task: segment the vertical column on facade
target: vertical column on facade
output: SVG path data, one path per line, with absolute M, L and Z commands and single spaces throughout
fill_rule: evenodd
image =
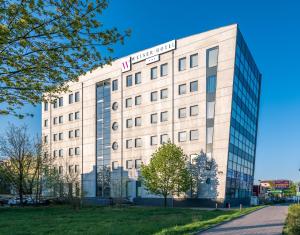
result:
M 172 51 L 172 68 L 171 73 L 172 73 L 171 75 L 172 89 L 171 93 L 172 91 L 172 98 L 171 96 L 172 100 L 172 134 L 171 132 L 172 143 L 174 143 L 174 134 L 175 136 L 174 129 L 174 117 L 175 119 L 174 114 L 175 116 L 174 111 L 175 113 L 174 108 L 174 91 L 175 93 L 174 88 L 174 51 Z
M 81 119 L 81 156 L 82 160 L 81 165 L 81 197 L 82 199 L 84 195 L 83 194 L 84 190 L 83 186 L 84 188 L 83 181 L 84 183 L 83 174 L 83 161 L 84 163 L 83 156 L 83 137 L 84 133 L 83 126 L 84 115 L 83 108 L 83 100 L 84 96 L 83 91 L 83 81 L 81 84 L 81 116 L 82 114 Z
M 120 121 L 121 127 L 121 141 L 120 139 L 121 147 L 121 165 L 120 182 L 120 197 L 123 198 L 123 172 L 124 168 L 123 157 L 123 150 L 124 146 L 123 139 L 123 127 L 124 129 L 123 120 L 123 108 L 124 110 L 123 103 L 123 74 L 121 71 L 121 99 L 120 103 L 121 107 L 121 123 Z
M 207 159 L 210 159 L 209 160 L 213 158 L 213 141 L 214 125 L 215 109 L 216 95 L 217 73 L 217 69 L 218 47 L 213 47 L 215 48 L 208 49 L 206 52 L 206 65 L 207 63 L 206 70 L 206 151 Z

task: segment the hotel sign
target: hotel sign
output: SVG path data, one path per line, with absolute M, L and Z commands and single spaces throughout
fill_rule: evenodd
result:
M 168 42 L 142 51 L 134 54 L 126 58 L 121 61 L 122 67 L 122 72 L 130 71 L 131 69 L 131 64 L 137 63 L 141 61 L 146 60 L 146 64 L 149 64 L 155 62 L 159 60 L 159 55 L 176 49 L 176 40 L 173 40 Z

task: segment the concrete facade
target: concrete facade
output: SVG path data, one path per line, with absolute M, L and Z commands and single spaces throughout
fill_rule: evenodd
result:
M 210 185 L 204 184 L 197 198 L 211 199 L 224 201 L 226 196 L 226 183 L 232 104 L 237 36 L 238 29 L 236 24 L 228 26 L 176 40 L 176 48 L 159 55 L 159 60 L 147 65 L 145 60 L 136 63 L 132 63 L 130 71 L 122 72 L 122 62 L 125 57 L 117 60 L 111 64 L 95 70 L 79 78 L 79 81 L 70 83 L 70 92 L 60 95 L 63 99 L 63 106 L 55 108 L 50 103 L 47 112 L 43 106 L 42 118 L 43 124 L 42 130 L 43 136 L 48 136 L 49 153 L 53 154 L 55 150 L 63 149 L 63 156 L 57 157 L 56 164 L 64 167 L 64 171 L 68 170 L 63 163 L 67 161 L 69 165 L 78 165 L 83 181 L 83 188 L 85 197 L 96 197 L 97 141 L 97 102 L 96 91 L 98 83 L 105 80 L 110 81 L 110 127 L 115 121 L 118 125 L 117 130 L 110 129 L 110 149 L 115 141 L 119 148 L 110 150 L 110 161 L 107 165 L 111 172 L 111 179 L 114 184 L 110 188 L 110 197 L 126 197 L 132 200 L 138 196 L 142 198 L 157 198 L 149 193 L 142 187 L 138 188 L 136 184 L 139 172 L 136 160 L 141 160 L 145 165 L 149 162 L 151 155 L 159 145 L 162 134 L 167 134 L 169 139 L 177 145 L 181 146 L 188 156 L 202 152 L 207 153 L 207 60 L 207 49 L 218 48 L 216 73 L 217 80 L 216 84 L 214 114 L 212 156 L 218 167 L 216 172 L 219 183 L 217 190 L 217 198 L 210 193 Z M 69 105 L 69 94 L 79 92 L 79 100 Z M 186 58 L 184 70 L 179 71 L 179 62 L 180 58 Z M 186 118 L 179 118 L 178 113 L 180 108 L 186 108 Z M 69 114 L 79 112 L 79 118 L 69 122 Z M 126 79 L 127 75 L 132 75 L 132 86 L 126 87 Z M 181 84 L 186 84 L 186 93 L 179 95 L 179 87 Z M 158 120 L 156 124 L 151 123 L 151 114 L 158 113 Z M 197 81 L 197 91 L 190 92 L 190 88 L 192 81 Z M 151 70 L 157 66 L 157 79 L 151 79 Z M 167 63 L 167 72 L 166 76 L 161 76 L 161 67 Z M 77 148 L 78 155 L 69 156 L 69 148 Z M 190 115 L 191 106 L 198 106 L 198 111 L 194 116 Z M 63 133 L 63 140 L 54 141 L 54 134 Z M 54 124 L 53 118 L 63 116 L 63 123 Z M 78 130 L 78 137 L 69 138 L 68 132 Z M 137 73 L 141 73 L 141 84 L 135 84 L 135 77 Z M 150 145 L 151 136 L 157 136 L 157 145 Z M 151 101 L 151 92 L 157 91 L 157 101 Z M 197 55 L 194 68 L 190 66 L 192 55 Z M 118 84 L 118 90 L 112 91 L 112 83 L 116 79 Z M 162 89 L 167 89 L 167 98 L 161 99 L 161 93 Z M 161 112 L 167 112 L 167 121 L 161 121 Z M 179 132 L 187 132 L 182 134 L 182 139 L 186 134 L 186 141 L 179 142 Z M 127 129 L 127 119 L 133 119 L 133 126 Z M 132 107 L 126 107 L 127 98 L 132 98 Z M 141 138 L 141 147 L 135 147 L 136 138 Z M 198 138 L 190 140 L 191 131 L 198 134 Z M 141 121 L 141 126 L 135 126 L 135 120 L 138 116 Z M 132 160 L 133 169 L 127 169 L 128 160 Z M 137 96 L 141 96 L 141 104 L 134 104 Z M 113 110 L 112 106 L 115 101 L 118 105 L 117 110 Z M 131 139 L 134 146 L 128 148 Z M 48 125 L 44 126 L 47 119 Z

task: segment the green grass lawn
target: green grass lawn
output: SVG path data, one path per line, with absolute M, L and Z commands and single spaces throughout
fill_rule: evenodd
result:
M 223 211 L 218 210 L 206 211 L 193 209 L 173 208 L 135 207 L 112 208 L 108 207 L 92 207 L 82 208 L 78 212 L 66 206 L 55 206 L 57 207 L 23 208 L 0 208 L 0 235 L 19 234 L 61 234 L 65 235 L 70 234 L 74 235 L 77 234 L 134 234 L 188 234 L 199 230 L 223 221 L 231 219 L 258 208 L 246 208 L 241 211 L 237 210 Z

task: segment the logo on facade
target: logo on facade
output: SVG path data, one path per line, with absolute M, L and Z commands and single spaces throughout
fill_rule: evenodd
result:
M 159 55 L 167 52 L 176 49 L 176 40 L 173 40 L 168 42 L 154 47 L 149 49 L 144 50 L 140 52 L 133 54 L 130 56 L 122 60 L 121 65 L 122 63 L 122 72 L 126 72 L 131 70 L 131 63 L 133 64 L 141 61 L 146 60 L 146 64 L 149 64 L 154 62 L 159 61 Z

